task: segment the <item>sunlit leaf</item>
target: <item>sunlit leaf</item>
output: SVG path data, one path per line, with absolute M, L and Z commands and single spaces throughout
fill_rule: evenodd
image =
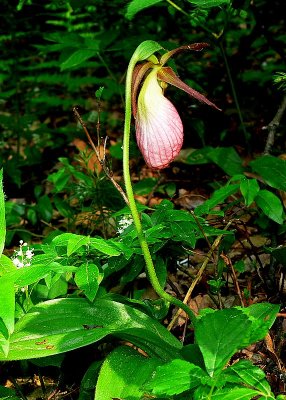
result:
M 34 307 L 16 323 L 15 329 L 10 338 L 10 349 L 8 355 L 0 354 L 0 360 L 16 360 L 41 357 L 66 352 L 98 341 L 111 334 L 135 344 L 150 354 L 169 360 L 176 355 L 183 345 L 157 321 L 140 311 L 127 305 L 106 299 L 99 299 L 92 304 L 85 298 L 61 298 L 40 303 Z
M 1 169 L 0 172 L 0 256 L 2 253 L 4 248 L 6 232 L 5 212 L 5 203 L 4 199 L 3 182 L 3 169 Z
M 248 360 L 240 360 L 236 363 L 235 363 L 226 369 L 223 373 L 223 378 L 230 379 L 231 383 L 232 382 L 242 383 L 248 386 L 258 390 L 266 396 L 271 396 L 271 389 L 269 383 L 267 382 L 265 374 L 262 369 L 254 365 Z
M 149 358 L 142 355 L 132 348 L 125 346 L 121 346 L 113 351 L 104 361 L 101 369 L 96 387 L 95 400 L 103 400 L 115 398 L 126 399 L 139 399 L 144 393 L 142 386 L 145 382 L 149 380 L 152 373 L 158 365 L 162 364 L 162 360 L 153 357 Z
M 147 388 L 152 390 L 152 394 L 159 395 L 172 395 L 179 394 L 190 389 L 192 389 L 200 385 L 202 380 L 203 379 L 207 378 L 206 372 L 199 367 L 191 363 L 184 360 L 177 359 L 172 361 L 169 363 L 158 367 L 154 376 L 151 381 L 147 386 Z
M 243 344 L 245 336 L 251 324 L 251 323 L 247 316 L 237 309 L 224 309 L 205 315 L 198 320 L 196 327 L 195 334 L 196 340 L 203 356 L 207 372 L 212 376 L 219 374 L 231 357 L 239 348 Z
M 94 263 L 90 263 L 86 262 L 81 265 L 77 270 L 75 276 L 75 281 L 79 289 L 83 290 L 86 297 L 91 301 L 93 301 L 95 297 L 100 283 L 103 278 L 103 276 L 99 271 L 98 267 Z

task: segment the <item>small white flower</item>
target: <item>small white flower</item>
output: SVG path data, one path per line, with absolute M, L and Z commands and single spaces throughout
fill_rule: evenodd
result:
M 22 247 L 21 246 L 19 251 L 15 251 L 15 256 L 18 257 L 22 257 L 23 255 Z
M 18 258 L 17 258 L 13 259 L 13 261 L 14 265 L 18 268 L 22 268 L 24 265 L 23 261 L 22 263 Z
M 29 248 L 27 243 L 20 239 L 19 244 L 19 250 L 15 250 L 12 259 L 13 264 L 18 268 L 26 267 L 31 265 L 31 261 L 34 255 L 34 249 Z M 23 252 L 23 247 L 28 247 L 24 250 Z
M 33 250 L 35 249 L 31 249 L 26 250 L 25 254 L 26 258 L 30 260 L 34 255 Z
M 118 225 L 117 232 L 118 234 L 122 234 L 126 228 L 127 229 L 133 222 L 133 219 L 131 215 L 125 215 L 118 221 Z
M 14 258 L 12 261 L 15 266 L 18 267 L 19 267 L 20 262 L 18 258 Z

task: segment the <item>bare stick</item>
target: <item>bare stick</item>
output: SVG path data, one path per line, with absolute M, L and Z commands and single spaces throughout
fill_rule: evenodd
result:
M 125 193 L 119 184 L 114 179 L 112 171 L 107 167 L 105 157 L 105 152 L 106 140 L 105 138 L 104 147 L 104 155 L 102 159 L 96 147 L 94 144 L 89 133 L 85 124 L 75 106 L 73 110 L 73 111 L 76 117 L 80 123 L 83 129 L 96 156 L 104 172 L 108 178 L 119 192 L 127 205 L 129 205 L 129 202 L 127 197 Z
M 238 295 L 240 300 L 241 306 L 244 307 L 244 303 L 241 291 L 239 285 L 235 270 L 232 263 L 231 259 L 227 256 L 223 254 L 221 254 L 221 259 L 222 257 L 226 265 L 230 267 L 232 273 L 233 281 L 234 284 Z
M 216 238 L 207 254 L 205 259 L 199 270 L 195 279 L 188 290 L 186 295 L 183 301 L 184 304 L 187 304 L 190 297 L 195 287 L 200 280 L 204 271 L 206 268 L 215 250 L 219 245 L 224 235 L 222 234 Z M 172 319 L 167 328 L 169 330 L 171 330 L 182 311 L 180 308 Z M 227 224 L 223 230 L 227 230 L 232 223 L 234 221 L 230 220 Z
M 265 147 L 264 154 L 267 155 L 269 154 L 272 146 L 273 146 L 275 138 L 276 131 L 280 124 L 280 122 L 286 109 L 286 95 L 285 95 L 278 109 L 276 114 L 271 122 L 264 128 L 268 130 L 268 135 Z

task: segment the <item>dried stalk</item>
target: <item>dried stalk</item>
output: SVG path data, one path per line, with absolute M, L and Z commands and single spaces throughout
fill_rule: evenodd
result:
M 285 95 L 278 109 L 276 114 L 271 122 L 264 128 L 268 130 L 268 135 L 265 147 L 264 154 L 267 155 L 269 154 L 272 147 L 274 143 L 276 132 L 285 111 L 286 107 L 286 95 Z
M 119 192 L 127 205 L 129 205 L 129 202 L 127 197 L 125 193 L 121 187 L 115 180 L 113 176 L 113 172 L 107 167 L 106 163 L 105 154 L 106 138 L 104 142 L 104 154 L 102 159 L 100 155 L 97 148 L 94 144 L 89 133 L 85 124 L 76 108 L 74 106 L 73 111 L 76 117 L 84 130 L 85 133 L 94 152 L 104 172 L 107 177 L 112 183 L 114 186 Z

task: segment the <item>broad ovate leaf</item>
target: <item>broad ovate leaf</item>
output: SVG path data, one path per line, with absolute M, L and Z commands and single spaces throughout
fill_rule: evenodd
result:
M 162 360 L 154 357 L 148 357 L 144 356 L 134 349 L 126 346 L 120 346 L 110 353 L 103 363 L 96 386 L 95 400 L 102 400 L 118 398 L 123 399 L 140 399 L 144 394 L 142 387 L 146 381 L 150 380 L 151 375 L 158 365 L 162 364 Z

